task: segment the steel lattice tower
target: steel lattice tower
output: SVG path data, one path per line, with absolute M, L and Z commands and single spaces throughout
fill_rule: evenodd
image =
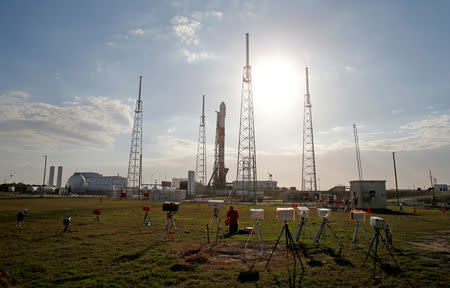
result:
M 309 86 L 308 69 L 306 66 L 306 93 L 304 97 L 304 108 L 303 131 L 303 142 L 302 165 L 302 191 L 310 191 L 317 192 L 316 173 L 315 159 L 314 144 L 313 132 L 312 117 L 312 108 L 311 101 L 309 91 Z
M 359 180 L 362 181 L 363 179 L 362 169 L 360 152 L 359 143 L 358 133 L 357 129 L 356 124 L 353 124 L 353 128 L 355 145 L 356 154 L 358 171 Z M 394 166 L 395 164 L 395 159 L 394 161 Z
M 254 199 L 256 202 L 256 183 L 257 179 L 256 160 L 255 132 L 254 125 L 253 95 L 252 88 L 251 67 L 249 64 L 249 34 L 246 32 L 246 66 L 244 66 L 243 71 L 242 93 L 241 98 L 240 122 L 237 167 L 237 180 L 242 182 L 242 186 L 243 194 L 246 195 L 245 192 L 249 192 L 253 191 L 254 195 Z
M 196 181 L 203 185 L 206 185 L 206 176 L 207 178 L 206 169 L 206 143 L 205 120 L 204 110 L 205 106 L 205 95 L 203 95 L 202 114 L 200 118 L 199 134 L 198 141 L 197 153 L 196 166 Z
M 139 89 L 139 94 L 135 109 L 135 113 L 131 144 L 130 151 L 128 170 L 127 181 L 127 188 L 135 189 L 137 187 L 140 191 L 142 182 L 142 119 L 142 109 L 143 103 L 141 99 L 142 85 L 142 76 L 140 76 Z

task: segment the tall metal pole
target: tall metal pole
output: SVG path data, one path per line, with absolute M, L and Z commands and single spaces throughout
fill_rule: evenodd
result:
M 357 160 L 358 172 L 359 176 L 359 180 L 362 181 L 363 179 L 362 169 L 360 153 L 359 145 L 359 141 L 357 129 L 356 124 L 353 124 L 354 135 L 355 145 L 356 154 Z
M 254 121 L 253 98 L 251 71 L 251 67 L 249 64 L 249 34 L 246 32 L 246 65 L 243 70 L 243 76 L 241 100 L 240 121 L 237 167 L 237 175 L 236 180 L 242 184 L 243 195 L 249 195 L 251 190 L 253 190 L 253 195 L 255 203 L 257 202 L 256 195 L 257 174 L 256 167 L 256 149 Z
M 397 204 L 399 204 L 399 200 L 398 187 L 397 177 L 396 166 L 395 156 L 395 152 L 392 152 L 393 161 L 394 169 L 395 182 L 396 188 L 397 200 Z
M 47 159 L 47 155 L 44 155 L 44 160 L 45 158 L 44 163 L 44 171 L 43 182 L 42 187 L 45 187 L 45 183 L 46 171 Z
M 313 136 L 312 113 L 312 107 L 310 95 L 309 90 L 309 80 L 308 69 L 306 66 L 305 70 L 306 74 L 306 93 L 304 96 L 304 107 L 303 130 L 303 141 L 302 164 L 302 175 L 301 190 L 304 191 L 317 192 L 317 180 L 315 160 L 314 138 Z
M 202 114 L 200 118 L 199 134 L 198 141 L 197 153 L 196 164 L 196 176 L 195 174 L 196 181 L 203 185 L 207 185 L 206 180 L 207 175 L 206 166 L 206 139 L 205 116 L 205 95 L 203 95 L 202 102 Z

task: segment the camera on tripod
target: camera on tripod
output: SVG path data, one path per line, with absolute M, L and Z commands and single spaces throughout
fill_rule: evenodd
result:
M 385 229 L 386 225 L 385 220 L 383 218 L 372 216 L 374 217 L 370 217 L 370 226 L 371 226 L 375 229 Z
M 309 208 L 305 207 L 297 207 L 297 215 L 302 218 L 308 218 L 309 216 Z
M 178 202 L 164 202 L 162 206 L 162 211 L 174 212 L 178 212 L 180 205 L 180 203 Z
M 224 207 L 224 201 L 222 200 L 208 200 L 208 208 L 219 209 Z
M 295 220 L 295 212 L 294 208 L 277 208 L 276 212 L 277 214 L 277 219 L 281 221 L 290 221 Z
M 318 208 L 317 211 L 319 217 L 322 218 L 329 218 L 331 215 L 331 209 L 325 208 Z
M 69 225 L 71 221 L 71 217 L 69 216 L 65 217 L 63 220 L 63 224 L 64 226 L 68 226 Z

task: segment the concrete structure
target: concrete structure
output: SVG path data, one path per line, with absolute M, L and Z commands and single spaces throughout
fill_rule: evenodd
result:
M 364 208 L 381 209 L 385 209 L 387 204 L 386 197 L 386 180 L 358 180 L 356 181 L 350 181 L 350 189 L 351 199 L 354 206 L 359 209 Z
M 184 190 L 179 190 L 172 187 L 156 186 L 155 186 L 149 190 L 149 200 L 156 201 L 162 201 L 160 202 L 168 201 L 172 201 L 179 202 L 185 199 L 186 199 L 186 191 Z
M 434 184 L 433 186 L 433 190 L 436 191 L 448 191 L 448 185 L 446 184 Z
M 172 178 L 172 187 L 178 189 L 180 189 L 182 181 L 183 182 L 188 182 L 188 178 Z
M 49 171 L 49 173 L 48 186 L 53 187 L 54 185 L 54 180 L 55 170 L 55 166 L 50 166 Z
M 273 191 L 277 189 L 277 181 L 272 181 L 268 180 L 270 181 L 256 181 L 256 190 L 259 191 Z M 242 184 L 245 182 L 241 181 L 233 181 L 232 184 L 233 190 L 237 191 L 238 190 L 243 190 L 244 185 Z M 247 183 L 247 185 L 254 184 L 251 182 L 249 183 Z
M 102 174 L 91 172 L 76 172 L 67 180 L 67 185 L 72 193 L 105 194 L 109 192 L 118 191 L 123 188 L 126 188 L 127 182 L 127 178 L 119 176 L 103 176 Z
M 56 188 L 59 189 L 60 189 L 62 184 L 62 180 L 63 166 L 58 166 L 57 175 Z
M 191 196 L 194 196 L 195 194 L 195 171 L 189 170 L 188 173 L 188 185 L 187 194 Z

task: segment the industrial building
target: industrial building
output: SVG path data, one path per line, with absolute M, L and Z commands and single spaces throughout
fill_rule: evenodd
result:
M 352 202 L 354 206 L 359 209 L 363 208 L 382 209 L 386 209 L 387 202 L 386 199 L 386 180 L 358 180 L 356 181 L 350 181 L 350 193 Z
M 76 172 L 67 180 L 67 188 L 73 193 L 85 193 L 92 194 L 96 193 L 103 194 L 110 192 L 120 191 L 122 188 L 126 188 L 127 184 L 127 178 L 119 176 L 103 176 L 102 174 L 91 172 Z
M 256 181 L 256 191 L 273 191 L 277 189 L 277 181 L 267 180 L 265 181 Z M 242 181 L 233 181 L 232 184 L 233 190 L 237 191 L 242 190 L 243 190 L 244 186 L 244 182 Z M 254 182 L 247 182 L 246 186 L 244 187 L 250 187 L 251 193 L 253 192 L 253 187 L 249 186 L 254 184 L 252 183 Z

